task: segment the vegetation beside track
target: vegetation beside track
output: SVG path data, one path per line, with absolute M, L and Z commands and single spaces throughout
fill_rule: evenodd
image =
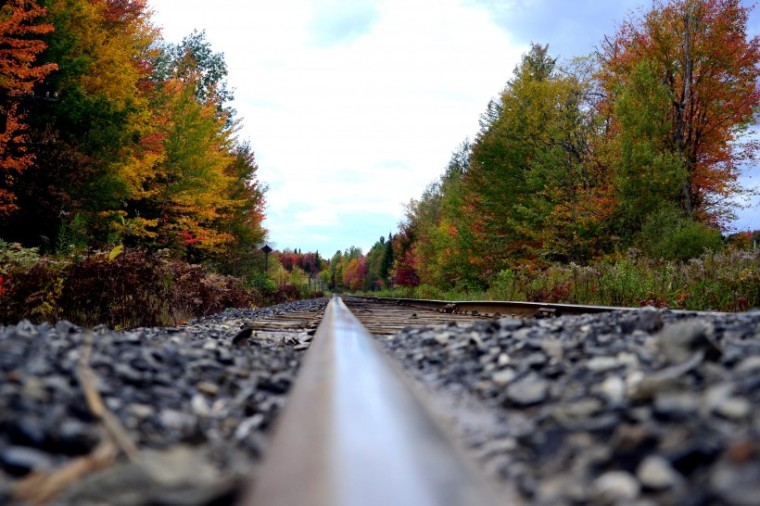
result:
M 37 322 L 65 319 L 79 325 L 92 326 L 102 323 L 114 328 L 145 326 L 175 325 L 192 318 L 219 312 L 227 308 L 260 307 L 319 295 L 286 280 L 277 284 L 263 272 L 244 278 L 218 274 L 203 266 L 190 264 L 174 258 L 169 251 L 157 252 L 133 249 L 124 251 L 119 248 L 104 252 L 63 256 L 40 255 L 36 248 L 24 248 L 17 244 L 8 244 L 0 241 L 0 323 L 13 324 L 24 318 Z
M 617 259 L 608 259 L 592 265 L 582 266 L 575 264 L 555 264 L 541 270 L 527 268 L 500 271 L 488 288 L 482 290 L 452 289 L 444 290 L 431 285 L 422 285 L 364 292 L 371 295 L 452 300 L 506 300 L 618 306 L 652 306 L 694 310 L 739 311 L 760 307 L 760 251 L 728 249 L 718 252 L 710 252 L 686 261 L 652 260 L 634 252 Z

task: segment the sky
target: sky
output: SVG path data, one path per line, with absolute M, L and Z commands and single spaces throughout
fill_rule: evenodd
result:
M 460 142 L 477 134 L 479 117 L 491 99 L 501 92 L 531 42 L 550 44 L 550 54 L 566 59 L 591 53 L 605 35 L 611 35 L 631 10 L 652 5 L 646 0 L 266 0 L 149 0 L 154 21 L 167 41 L 177 43 L 194 30 L 203 30 L 214 51 L 223 53 L 228 67 L 228 85 L 235 90 L 234 108 L 242 122 L 240 138 L 251 142 L 259 167 L 258 178 L 268 186 L 265 227 L 269 230 L 269 244 L 276 248 L 319 252 L 325 257 L 354 245 L 366 252 L 381 237 L 396 232 L 409 200 L 419 197 L 427 185 L 439 177 Z M 760 207 L 741 211 L 736 229 L 760 228 Z M 760 13 L 753 12 L 749 29 L 752 34 L 760 33 Z

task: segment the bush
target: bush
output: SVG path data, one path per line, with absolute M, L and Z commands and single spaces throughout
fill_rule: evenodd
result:
M 169 307 L 172 303 L 171 292 L 172 284 L 168 271 L 163 268 L 161 260 L 156 255 L 149 255 L 142 251 L 129 251 L 112 260 L 103 254 L 92 255 L 70 265 L 66 270 L 65 276 L 66 280 L 61 305 L 66 318 L 81 325 L 90 326 L 104 323 L 117 328 L 122 328 L 135 325 L 146 326 L 156 326 L 168 320 Z
M 613 306 L 651 306 L 701 310 L 740 311 L 760 307 L 760 250 L 748 251 L 727 248 L 716 252 L 709 251 L 698 257 L 687 261 L 655 260 L 644 257 L 636 250 L 631 250 L 626 256 L 611 258 L 590 266 L 554 264 L 540 271 L 525 268 L 502 271 L 493 281 L 487 294 L 479 294 L 474 297 L 516 301 L 559 302 Z M 427 285 L 422 285 L 413 294 L 419 297 L 442 298 L 449 300 L 462 299 L 462 294 L 447 293 Z M 389 292 L 389 296 L 400 295 Z
M 39 321 L 54 320 L 64 318 L 80 325 L 89 326 L 105 324 L 115 328 L 176 324 L 187 319 L 221 311 L 229 307 L 249 307 L 253 301 L 252 293 L 246 289 L 241 279 L 210 273 L 200 266 L 188 264 L 143 250 L 132 250 L 117 255 L 100 253 L 78 260 L 55 260 L 39 257 L 33 259 L 30 253 L 1 256 L 0 271 L 2 278 L 0 294 L 0 317 L 4 323 L 14 323 L 23 318 Z
M 515 272 L 509 269 L 506 269 L 499 272 L 489 288 L 488 293 L 490 297 L 496 300 L 504 300 L 517 301 L 523 296 L 517 282 Z
M 58 304 L 61 294 L 63 281 L 62 274 L 64 263 L 40 257 L 37 248 L 23 248 L 19 243 L 9 244 L 0 240 L 0 322 L 14 322 L 20 320 L 15 316 L 21 314 L 37 320 L 54 320 L 60 317 L 60 308 Z
M 721 233 L 717 230 L 684 217 L 679 209 L 669 208 L 664 208 L 650 215 L 638 236 L 637 243 L 649 257 L 670 260 L 686 260 L 698 257 L 707 251 L 717 251 L 723 247 Z

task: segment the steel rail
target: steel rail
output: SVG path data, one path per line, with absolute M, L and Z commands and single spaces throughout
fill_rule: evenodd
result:
M 368 332 L 351 313 L 338 296 L 331 299 L 276 428 L 264 461 L 257 473 L 252 488 L 241 504 L 247 506 L 290 506 L 301 505 L 324 506 L 378 506 L 401 505 L 418 506 L 471 505 L 485 506 L 498 504 L 488 485 L 453 446 L 430 414 L 408 387 L 401 375 L 379 350 Z
M 499 314 L 503 316 L 515 315 L 520 316 L 549 316 L 576 315 L 617 311 L 630 311 L 639 310 L 643 308 L 618 307 L 553 303 L 506 301 L 452 301 L 402 298 L 372 297 L 359 297 L 368 300 L 404 305 L 417 308 L 437 310 L 451 313 L 476 312 L 483 314 Z

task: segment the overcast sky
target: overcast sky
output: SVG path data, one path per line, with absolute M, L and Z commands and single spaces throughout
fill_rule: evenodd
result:
M 228 83 L 235 89 L 235 106 L 243 123 L 241 137 L 250 140 L 260 167 L 259 178 L 268 185 L 266 223 L 273 247 L 316 251 L 326 256 L 354 245 L 366 252 L 379 237 L 396 231 L 406 204 L 442 173 L 453 151 L 466 138 L 473 138 L 478 129 L 478 120 L 489 100 L 499 94 L 531 41 L 550 44 L 550 53 L 565 59 L 590 53 L 606 33 L 611 35 L 630 10 L 652 2 L 628 0 L 293 0 L 148 0 L 166 40 L 177 43 L 194 29 L 205 30 L 214 50 L 223 53 L 229 69 Z M 742 213 L 738 228 L 760 228 L 758 207 Z M 753 13 L 750 31 L 758 34 L 758 12 Z

